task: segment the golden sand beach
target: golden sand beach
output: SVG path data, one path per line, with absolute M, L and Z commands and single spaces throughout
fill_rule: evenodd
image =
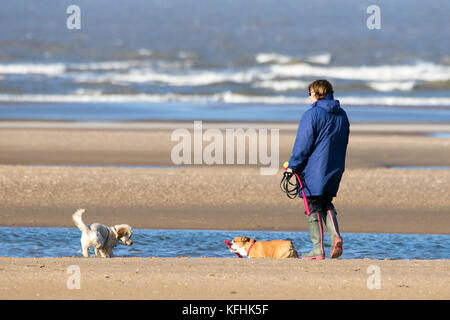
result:
M 0 299 L 131 299 L 236 300 L 295 299 L 299 300 L 316 299 L 449 299 L 450 295 L 448 274 L 449 266 L 448 260 L 394 260 L 346 259 L 314 261 L 304 261 L 297 259 L 283 259 L 191 258 L 115 258 L 111 259 L 59 258 L 0 258 L 0 269 L 2 281 L 0 285 Z M 80 282 L 72 282 L 69 266 L 79 267 Z M 380 283 L 371 282 L 372 268 L 379 268 Z
M 20 122 L 6 121 L 0 123 L 0 226 L 17 226 L 75 227 L 70 216 L 77 207 L 87 208 L 86 220 L 108 224 L 127 223 L 137 228 L 252 230 L 307 230 L 302 200 L 289 200 L 280 190 L 281 171 L 274 175 L 261 175 L 259 165 L 193 165 L 175 166 L 170 159 L 171 151 L 176 142 L 171 141 L 171 134 L 175 128 L 193 126 L 188 122 L 73 123 L 69 122 Z M 450 299 L 448 280 L 449 260 L 429 261 L 403 260 L 397 261 L 361 260 L 291 261 L 205 258 L 117 258 L 108 260 L 72 258 L 0 258 L 0 299 L 96 299 L 239 299 L 243 298 L 270 299 Z M 342 232 L 436 233 L 450 234 L 450 170 L 396 168 L 391 167 L 450 167 L 450 139 L 430 137 L 427 132 L 450 132 L 449 125 L 379 124 L 352 125 L 347 160 L 347 167 L 335 202 Z M 279 128 L 279 165 L 289 158 L 296 131 L 296 123 L 204 123 L 205 128 L 254 127 Z M 75 264 L 83 270 L 83 290 L 75 291 L 65 289 L 66 267 Z M 367 267 L 372 264 L 380 266 L 383 276 L 382 290 L 369 290 L 366 285 Z

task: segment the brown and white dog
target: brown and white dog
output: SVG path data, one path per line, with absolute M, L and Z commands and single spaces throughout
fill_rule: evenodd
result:
M 255 239 L 246 237 L 247 236 L 240 236 L 242 237 L 237 237 L 232 240 L 230 248 L 230 252 L 237 253 L 244 257 L 246 256 L 250 258 L 298 258 L 298 254 L 291 241 L 289 240 L 256 241 Z
M 95 249 L 96 256 L 99 256 L 99 252 L 102 257 L 106 258 L 106 255 L 113 257 L 112 249 L 115 247 L 120 239 L 124 245 L 130 246 L 134 243 L 131 239 L 132 233 L 132 229 L 129 225 L 123 224 L 109 227 L 98 223 L 92 223 L 88 226 L 83 223 L 82 219 L 82 215 L 85 211 L 85 209 L 78 209 L 72 216 L 75 225 L 82 231 L 81 242 L 83 256 L 88 258 L 89 248 L 93 246 Z

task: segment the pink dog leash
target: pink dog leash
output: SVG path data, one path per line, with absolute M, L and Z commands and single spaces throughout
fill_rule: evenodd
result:
M 311 214 L 306 196 L 303 185 L 302 181 L 298 174 L 294 172 L 292 172 L 291 176 L 287 171 L 288 167 L 288 163 L 287 161 L 283 164 L 283 168 L 286 170 L 284 173 L 282 180 L 280 184 L 281 188 L 288 196 L 288 197 L 292 199 L 296 197 L 298 193 L 298 187 L 301 190 L 304 204 L 307 216 L 310 216 Z M 296 177 L 297 184 L 294 184 L 289 181 L 292 174 Z M 289 190 L 289 186 L 294 186 L 294 188 Z
M 311 214 L 306 196 L 304 190 L 302 182 L 300 178 L 297 174 L 298 173 L 294 173 L 294 174 L 296 177 L 298 182 L 299 182 L 304 204 L 307 216 L 310 216 Z

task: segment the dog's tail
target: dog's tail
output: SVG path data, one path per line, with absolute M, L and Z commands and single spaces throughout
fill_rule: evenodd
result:
M 84 232 L 88 232 L 88 227 L 83 223 L 82 219 L 82 215 L 85 211 L 85 209 L 78 209 L 72 216 L 73 220 L 75 224 L 80 230 Z

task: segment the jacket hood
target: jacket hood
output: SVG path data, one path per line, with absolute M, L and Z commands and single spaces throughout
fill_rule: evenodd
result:
M 340 104 L 339 100 L 335 100 L 332 94 L 327 94 L 324 99 L 321 99 L 317 101 L 313 104 L 313 107 L 318 106 L 316 107 L 320 107 L 330 113 L 338 113 L 340 110 Z

